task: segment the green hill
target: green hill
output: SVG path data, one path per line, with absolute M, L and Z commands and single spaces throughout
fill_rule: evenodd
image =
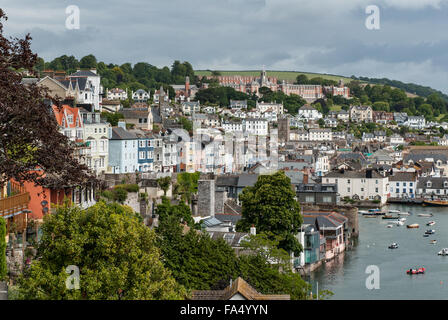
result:
M 325 79 L 338 81 L 341 79 L 346 83 L 348 83 L 354 79 L 346 77 L 337 75 L 325 74 L 314 73 L 294 71 L 273 71 L 267 70 L 266 72 L 268 77 L 275 77 L 280 81 L 284 80 L 290 82 L 295 82 L 298 75 L 302 74 L 306 75 L 310 79 L 316 77 L 321 77 Z M 237 71 L 227 71 L 215 70 L 220 72 L 224 76 L 240 75 L 243 76 L 259 76 L 261 71 L 259 70 Z M 195 70 L 195 75 L 200 76 L 210 76 L 213 72 L 210 70 Z

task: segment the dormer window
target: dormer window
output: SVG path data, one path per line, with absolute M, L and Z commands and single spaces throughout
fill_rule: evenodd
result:
M 444 181 L 444 188 L 448 188 L 448 181 Z
M 428 188 L 432 187 L 432 185 L 431 181 L 428 181 L 426 185 L 427 185 Z
M 68 124 L 73 124 L 73 115 L 69 115 L 67 116 L 68 122 Z

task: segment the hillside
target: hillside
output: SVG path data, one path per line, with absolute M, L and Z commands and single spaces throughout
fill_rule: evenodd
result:
M 346 83 L 353 81 L 353 79 L 346 77 L 335 75 L 314 73 L 294 71 L 271 71 L 267 70 L 267 77 L 277 77 L 280 81 L 284 80 L 290 82 L 295 82 L 298 75 L 302 74 L 307 76 L 308 78 L 321 77 L 325 79 L 338 81 L 341 79 Z M 227 71 L 215 70 L 220 72 L 223 76 L 227 75 L 256 76 L 260 75 L 260 70 L 238 71 Z M 212 72 L 211 70 L 195 70 L 195 75 L 200 76 L 210 76 Z

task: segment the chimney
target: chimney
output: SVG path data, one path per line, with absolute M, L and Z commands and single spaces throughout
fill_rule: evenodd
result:
M 126 122 L 122 121 L 119 121 L 118 123 L 118 127 L 120 127 L 124 129 L 125 131 L 126 129 Z
M 255 237 L 256 233 L 256 229 L 254 225 L 252 223 L 252 225 L 250 229 L 250 235 L 254 235 Z
M 304 173 L 303 178 L 303 182 L 304 184 L 308 184 L 308 180 L 309 182 L 308 177 L 308 173 Z
M 372 169 L 366 169 L 366 178 L 370 179 L 371 177 L 372 179 Z

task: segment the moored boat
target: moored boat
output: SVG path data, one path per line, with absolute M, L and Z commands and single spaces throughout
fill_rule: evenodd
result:
M 389 211 L 388 209 L 388 213 L 392 213 L 390 214 L 395 213 L 400 213 L 400 210 L 394 210 L 390 209 Z
M 407 274 L 421 274 L 425 273 L 425 269 L 424 267 L 420 267 L 420 268 L 411 269 L 407 270 L 406 271 Z
M 392 224 L 389 224 L 385 227 L 390 228 L 394 227 L 393 226 Z
M 435 221 L 430 221 L 425 225 L 430 226 L 435 225 Z
M 396 243 L 393 243 L 387 247 L 390 249 L 396 249 L 400 246 Z
M 435 206 L 448 206 L 448 201 L 446 200 L 425 200 L 422 202 L 426 205 Z
M 431 217 L 434 215 L 431 213 L 429 214 L 418 214 L 419 217 Z
M 435 230 L 431 229 L 428 230 L 424 233 L 430 235 L 435 233 Z
M 419 228 L 419 224 L 409 224 L 411 225 L 407 225 L 407 228 Z
M 442 255 L 444 256 L 448 255 L 448 248 L 443 248 L 442 250 L 438 252 L 438 255 Z
M 386 219 L 397 220 L 401 218 L 399 216 L 385 215 L 381 218 L 384 219 Z
M 430 244 L 436 244 L 437 242 L 437 240 L 432 240 L 431 239 Z
M 408 216 L 411 214 L 408 212 L 399 212 L 398 215 Z

